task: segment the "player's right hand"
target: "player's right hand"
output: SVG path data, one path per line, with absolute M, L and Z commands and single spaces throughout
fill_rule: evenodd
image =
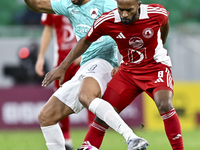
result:
M 65 72 L 67 70 L 65 70 L 59 66 L 53 69 L 45 75 L 43 82 L 42 80 L 42 85 L 43 87 L 47 87 L 51 82 L 57 79 L 59 80 L 59 84 L 61 87 L 64 80 Z
M 42 77 L 43 75 L 44 77 L 45 72 L 43 71 L 44 63 L 44 58 L 38 58 L 35 66 L 35 70 L 38 75 Z

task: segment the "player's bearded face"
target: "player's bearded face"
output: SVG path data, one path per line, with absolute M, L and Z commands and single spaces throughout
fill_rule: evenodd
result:
M 129 24 L 135 20 L 136 20 L 137 12 L 137 11 L 133 14 L 132 18 L 129 19 L 128 17 L 123 17 L 123 19 L 121 15 L 120 14 L 121 20 L 121 22 L 124 24 Z
M 141 2 L 137 0 L 117 0 L 118 9 L 119 15 L 120 13 L 121 22 L 124 24 L 129 24 L 139 19 L 139 10 Z

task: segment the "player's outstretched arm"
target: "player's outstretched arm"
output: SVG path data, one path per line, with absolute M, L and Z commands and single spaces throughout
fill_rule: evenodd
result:
M 45 72 L 44 71 L 45 57 L 44 59 L 46 51 L 48 47 L 52 37 L 53 27 L 51 26 L 45 25 L 42 35 L 41 40 L 40 48 L 37 59 L 35 66 L 35 70 L 38 75 L 40 76 L 44 76 Z
M 166 42 L 169 30 L 169 25 L 170 27 L 169 22 L 169 20 L 165 25 L 161 27 L 161 38 L 163 42 L 163 46 Z
M 85 37 L 83 38 L 77 42 L 76 46 L 74 47 L 63 61 L 60 65 L 52 70 L 46 74 L 44 79 L 42 83 L 42 86 L 46 87 L 47 86 L 53 81 L 57 79 L 59 79 L 59 82 L 60 86 L 62 85 L 64 78 L 65 73 L 67 69 L 73 61 L 83 54 L 91 44 L 92 42 L 86 40 Z
M 51 5 L 51 4 L 50 0 L 24 0 L 26 4 L 32 11 L 37 12 L 44 13 L 48 13 L 50 14 L 55 13 L 52 8 Z

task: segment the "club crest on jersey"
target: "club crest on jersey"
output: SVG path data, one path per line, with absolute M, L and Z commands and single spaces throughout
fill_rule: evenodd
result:
M 97 17 L 98 13 L 98 9 L 96 8 L 92 9 L 91 8 L 90 13 L 91 17 L 94 19 Z
M 129 41 L 129 45 L 135 49 L 140 49 L 144 44 L 143 40 L 139 37 L 132 37 Z
M 145 28 L 142 33 L 145 38 L 151 38 L 154 34 L 154 32 L 152 28 Z

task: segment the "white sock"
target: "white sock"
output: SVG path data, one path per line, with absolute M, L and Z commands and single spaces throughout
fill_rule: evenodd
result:
M 106 123 L 112 128 L 123 136 L 127 142 L 130 139 L 138 137 L 138 136 L 134 134 L 131 128 L 123 121 L 119 115 L 114 109 L 111 105 L 111 104 L 102 99 L 98 98 L 95 98 L 90 104 L 88 109 L 95 114 L 102 120 Z
M 46 141 L 46 144 L 49 150 L 65 150 L 65 140 L 61 129 L 59 125 L 60 124 L 56 124 L 54 125 L 43 127 L 41 127 L 41 129 L 43 133 L 44 137 Z

